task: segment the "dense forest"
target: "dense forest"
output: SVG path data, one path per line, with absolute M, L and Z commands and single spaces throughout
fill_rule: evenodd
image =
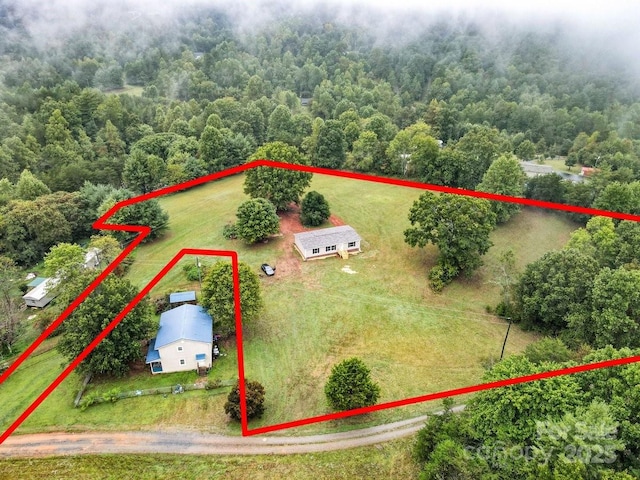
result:
M 91 223 L 118 201 L 245 163 L 266 143 L 285 142 L 309 165 L 379 174 L 468 189 L 485 189 L 493 161 L 561 159 L 568 167 L 595 167 L 591 178 L 576 184 L 551 173 L 528 180 L 521 196 L 640 215 L 640 81 L 623 58 L 575 41 L 566 25 L 529 26 L 502 18 L 478 18 L 462 15 L 406 15 L 382 20 L 374 9 L 359 7 L 340 14 L 322 5 L 289 11 L 285 5 L 272 5 L 263 23 L 235 11 L 199 5 L 154 15 L 125 8 L 117 12 L 97 5 L 85 8 L 85 22 L 71 22 L 63 29 L 48 25 L 45 13 L 0 0 L 0 256 L 24 268 L 38 264 L 52 247 L 62 242 L 86 243 L 92 233 Z M 637 386 L 640 369 L 631 366 L 522 385 L 478 395 L 463 415 L 446 414 L 429 422 L 416 445 L 416 461 L 424 463 L 423 478 L 577 478 L 628 479 L 640 472 Z M 528 350 L 526 356 L 509 358 L 487 371 L 486 381 L 536 373 L 550 368 L 632 355 L 640 345 L 640 229 L 636 223 L 573 214 L 577 230 L 564 250 L 548 254 L 517 275 L 506 260 L 503 299 L 495 311 L 530 329 L 556 337 Z M 156 202 L 146 202 L 120 212 L 117 220 L 153 226 L 155 236 L 160 235 L 169 220 Z M 530 462 L 530 457 L 469 455 L 469 444 L 477 454 L 481 445 L 502 452 L 528 444 L 534 453 L 555 452 L 545 463 Z M 603 461 L 576 462 L 579 453 L 562 450 L 560 435 L 566 435 Z M 580 424 L 602 427 L 595 439 L 580 437 Z

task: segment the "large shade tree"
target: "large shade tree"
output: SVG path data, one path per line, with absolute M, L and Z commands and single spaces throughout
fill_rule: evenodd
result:
M 413 205 L 408 216 L 412 226 L 404 231 L 405 242 L 412 246 L 424 247 L 429 243 L 435 244 L 439 250 L 438 264 L 430 272 L 431 287 L 436 291 L 440 290 L 456 276 L 462 272 L 469 274 L 482 265 L 482 257 L 493 243 L 488 238 L 495 225 L 496 215 L 492 212 L 489 201 L 457 195 L 438 195 L 426 191 Z
M 312 177 L 311 173 L 298 171 L 286 168 L 256 167 L 247 171 L 244 186 L 244 192 L 254 198 L 264 198 L 270 201 L 279 212 L 287 209 L 291 203 L 298 203 L 303 192 L 309 185 Z M 249 157 L 249 161 L 263 159 L 290 164 L 305 165 L 306 161 L 295 146 L 289 145 L 283 142 L 277 141 L 262 145 Z
M 593 279 L 597 276 L 598 266 L 594 259 L 578 250 L 570 249 L 547 253 L 541 258 L 527 266 L 516 288 L 515 295 L 515 311 L 514 320 L 522 322 L 525 327 L 552 333 L 558 333 L 566 327 L 570 315 L 588 315 Z
M 82 304 L 75 309 L 65 322 L 63 335 L 58 345 L 60 352 L 70 361 L 74 360 L 108 325 L 126 306 L 138 294 L 138 290 L 127 280 L 116 276 L 109 276 L 102 281 Z M 144 298 L 121 321 L 92 351 L 79 365 L 79 370 L 87 374 L 124 375 L 129 371 L 131 362 L 142 358 L 141 341 L 148 337 L 154 325 L 148 300 Z

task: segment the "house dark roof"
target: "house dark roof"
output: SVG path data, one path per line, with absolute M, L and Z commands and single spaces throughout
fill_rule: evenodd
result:
M 362 239 L 353 228 L 347 225 L 299 233 L 294 235 L 295 241 L 306 250 L 334 245 L 338 245 L 351 242 L 359 241 Z
M 188 291 L 186 292 L 178 292 L 170 294 L 169 299 L 169 303 L 176 303 L 187 302 L 196 300 L 196 291 Z
M 185 304 L 167 311 L 161 314 L 160 321 L 160 325 L 157 336 L 155 340 L 155 350 L 179 340 L 188 340 L 211 343 L 213 339 L 212 329 L 213 321 L 211 317 L 203 307 L 189 304 Z

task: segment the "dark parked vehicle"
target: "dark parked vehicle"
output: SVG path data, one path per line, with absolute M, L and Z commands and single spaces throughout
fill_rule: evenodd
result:
M 275 273 L 275 268 L 272 268 L 268 263 L 267 265 L 266 263 L 261 265 L 261 270 L 268 276 L 273 276 Z

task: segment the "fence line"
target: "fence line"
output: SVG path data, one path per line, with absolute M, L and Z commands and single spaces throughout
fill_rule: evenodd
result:
M 163 395 L 183 393 L 187 391 L 202 390 L 216 390 L 234 386 L 237 380 L 226 380 L 224 381 L 210 381 L 206 383 L 177 385 L 159 387 L 121 392 L 115 389 L 99 394 L 95 393 L 88 393 L 83 402 L 77 401 L 83 409 L 96 404 L 100 404 L 106 402 L 115 402 L 121 399 L 131 398 L 149 395 Z

